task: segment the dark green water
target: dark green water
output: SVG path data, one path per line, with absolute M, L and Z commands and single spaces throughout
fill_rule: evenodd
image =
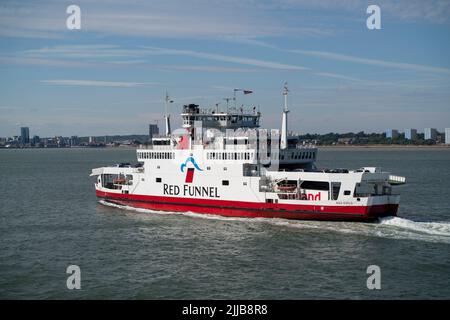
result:
M 450 149 L 326 149 L 319 152 L 319 166 L 356 168 L 362 166 L 380 166 L 397 174 L 407 176 L 408 184 L 399 188 L 402 194 L 400 218 L 386 219 L 376 224 L 288 221 L 273 219 L 235 219 L 200 217 L 194 214 L 164 214 L 147 211 L 124 210 L 100 204 L 94 195 L 93 180 L 89 176 L 91 168 L 118 162 L 135 162 L 135 151 L 118 149 L 73 149 L 69 150 L 0 150 L 0 298 L 38 299 L 121 298 L 127 299 L 190 298 L 300 299 L 307 298 L 427 298 L 450 298 Z M 73 264 L 81 268 L 81 290 L 68 290 L 66 286 L 66 267 Z M 374 264 L 381 268 L 381 290 L 368 290 L 366 268 Z

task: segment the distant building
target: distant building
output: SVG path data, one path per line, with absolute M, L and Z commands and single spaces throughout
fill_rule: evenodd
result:
M 66 142 L 65 138 L 61 136 L 57 136 L 56 138 L 55 136 L 56 143 L 57 141 L 57 145 L 58 147 L 62 147 L 66 146 Z
M 450 128 L 445 128 L 445 144 L 450 144 Z
M 416 140 L 417 138 L 417 130 L 415 129 L 405 129 L 405 139 L 410 140 Z
M 386 130 L 386 138 L 395 139 L 399 137 L 399 133 L 398 130 L 393 129 L 390 129 Z
M 353 143 L 353 138 L 338 138 L 338 144 L 344 144 L 348 145 Z
M 78 146 L 80 143 L 80 138 L 79 140 L 78 136 L 71 136 L 71 139 L 70 137 L 69 142 L 70 146 Z
M 32 141 L 33 144 L 35 145 L 39 145 L 40 143 L 40 137 L 36 135 L 34 135 Z
M 28 144 L 30 142 L 29 133 L 29 127 L 21 127 L 21 142 L 24 144 Z
M 151 141 L 154 135 L 158 135 L 159 133 L 159 128 L 157 124 L 149 124 L 149 141 Z
M 437 138 L 437 130 L 434 128 L 425 128 L 424 131 L 424 139 L 427 140 L 431 140 L 435 141 Z
M 95 144 L 96 140 L 95 142 L 95 137 L 91 136 L 89 138 L 89 144 Z

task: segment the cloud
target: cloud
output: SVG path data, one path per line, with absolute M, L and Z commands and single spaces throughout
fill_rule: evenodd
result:
M 277 62 L 243 57 L 225 55 L 202 52 L 197 51 L 185 50 L 170 49 L 150 47 L 143 47 L 147 49 L 149 54 L 160 55 L 173 55 L 188 56 L 192 57 L 225 62 L 254 66 L 263 68 L 283 70 L 301 71 L 310 69 L 302 66 L 285 64 Z
M 37 49 L 27 50 L 20 53 L 22 59 L 48 59 L 52 57 L 56 59 L 64 59 L 70 62 L 82 59 L 101 64 L 109 63 L 111 64 L 120 65 L 121 59 L 125 59 L 123 65 L 138 64 L 143 64 L 145 57 L 153 56 L 157 55 L 162 56 L 172 55 L 177 56 L 184 56 L 216 61 L 243 65 L 266 69 L 270 69 L 294 71 L 300 71 L 309 70 L 309 68 L 303 66 L 287 64 L 274 61 L 243 57 L 180 49 L 173 49 L 154 47 L 142 47 L 130 49 L 124 49 L 119 46 L 113 45 L 70 45 L 47 47 Z M 159 67 L 165 69 L 216 72 L 246 72 L 257 71 L 257 69 L 232 68 L 220 66 L 201 66 L 171 65 L 161 66 L 153 65 L 153 67 Z M 136 58 L 140 58 L 137 60 L 132 60 Z
M 236 9 L 236 2 L 214 2 L 207 0 L 185 1 L 181 0 L 163 1 L 148 1 L 130 0 L 125 2 L 121 1 L 95 2 L 88 0 L 77 0 L 76 4 L 81 8 L 81 29 L 79 33 L 87 33 L 103 35 L 116 35 L 136 37 L 167 38 L 226 39 L 252 43 L 256 38 L 267 37 L 275 37 L 287 35 L 296 36 L 324 36 L 334 32 L 321 26 L 307 25 L 300 26 L 296 23 L 287 24 L 283 21 L 278 19 L 270 19 L 270 13 L 257 5 L 248 4 L 241 6 L 242 10 Z M 47 38 L 72 36 L 65 26 L 65 21 L 68 16 L 65 11 L 68 3 L 46 0 L 39 1 L 39 3 L 10 1 L 4 0 L 0 9 L 0 35 L 14 37 Z
M 382 60 L 372 59 L 363 58 L 349 55 L 345 55 L 331 52 L 321 51 L 297 50 L 286 50 L 289 52 L 330 60 L 342 61 L 360 64 L 369 65 L 392 68 L 409 70 L 414 71 L 437 73 L 450 74 L 450 69 L 445 68 L 428 66 L 422 65 L 405 63 L 399 62 L 394 62 Z
M 56 80 L 42 80 L 39 82 L 52 85 L 73 86 L 78 86 L 101 87 L 120 87 L 124 88 L 137 87 L 153 85 L 157 85 L 159 83 L 149 82 L 116 82 L 108 81 L 86 80 L 73 80 L 60 79 Z
M 359 82 L 363 81 L 363 80 L 352 77 L 347 76 L 339 74 L 332 73 L 326 72 L 316 72 L 313 74 L 320 76 L 334 78 L 344 80 Z
M 197 72 L 203 72 L 226 73 L 238 73 L 255 72 L 260 71 L 260 69 L 254 68 L 235 68 L 231 67 L 213 66 L 207 66 L 187 65 L 163 65 L 159 66 L 159 68 L 167 70 L 188 71 Z
M 448 23 L 450 20 L 450 2 L 447 0 L 398 0 L 394 1 L 390 0 L 377 0 L 376 2 L 365 0 L 317 0 L 313 1 L 307 0 L 274 0 L 266 2 L 267 8 L 272 10 L 277 9 L 289 11 L 289 10 L 302 8 L 305 9 L 312 9 L 324 11 L 343 12 L 356 14 L 365 13 L 365 9 L 371 4 L 376 4 L 380 6 L 383 15 L 386 14 L 391 18 L 398 19 L 404 21 L 424 21 L 435 24 L 438 23 Z M 253 0 L 241 0 L 250 4 Z

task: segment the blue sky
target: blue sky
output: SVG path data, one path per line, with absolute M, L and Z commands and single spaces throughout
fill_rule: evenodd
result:
M 450 1 L 430 0 L 365 1 L 353 0 L 262 0 L 117 1 L 84 1 L 4 1 L 0 4 L 0 136 L 19 135 L 20 126 L 29 126 L 31 135 L 54 136 L 146 133 L 148 123 L 158 120 L 162 127 L 163 97 L 166 89 L 175 101 L 171 108 L 175 125 L 179 124 L 177 114 L 184 103 L 192 103 L 211 106 L 233 95 L 233 88 L 254 89 L 253 95 L 239 97 L 238 103 L 260 105 L 264 127 L 279 127 L 281 122 L 282 86 L 287 80 L 290 90 L 290 129 L 304 133 L 346 132 L 351 131 L 381 132 L 388 128 L 439 128 L 450 127 Z M 67 30 L 66 25 L 66 7 L 76 3 L 81 9 L 81 30 Z M 381 9 L 382 30 L 368 30 L 366 26 L 368 4 L 378 4 Z

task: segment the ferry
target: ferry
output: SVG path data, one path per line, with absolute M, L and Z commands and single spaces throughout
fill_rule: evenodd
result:
M 96 177 L 95 185 L 96 197 L 117 205 L 161 211 L 186 212 L 234 217 L 275 218 L 306 220 L 360 221 L 374 221 L 381 217 L 396 215 L 401 197 L 393 188 L 406 182 L 405 177 L 393 175 L 377 167 L 363 167 L 352 170 L 340 168 L 336 169 L 318 169 L 315 164 L 318 153 L 317 146 L 300 140 L 298 136 L 288 133 L 288 89 L 286 84 L 282 93 L 284 97 L 281 130 L 260 128 L 261 113 L 257 107 L 238 107 L 236 103 L 236 92 L 240 90 L 247 94 L 252 90 L 234 89 L 234 99 L 227 99 L 227 108 L 220 109 L 218 104 L 211 108 L 201 108 L 196 104 L 184 105 L 181 113 L 182 128 L 172 131 L 168 106 L 172 102 L 166 93 L 165 103 L 165 134 L 151 136 L 148 143 L 137 148 L 137 165 L 126 163 L 92 169 L 91 175 Z M 233 101 L 235 106 L 229 107 L 229 100 Z

